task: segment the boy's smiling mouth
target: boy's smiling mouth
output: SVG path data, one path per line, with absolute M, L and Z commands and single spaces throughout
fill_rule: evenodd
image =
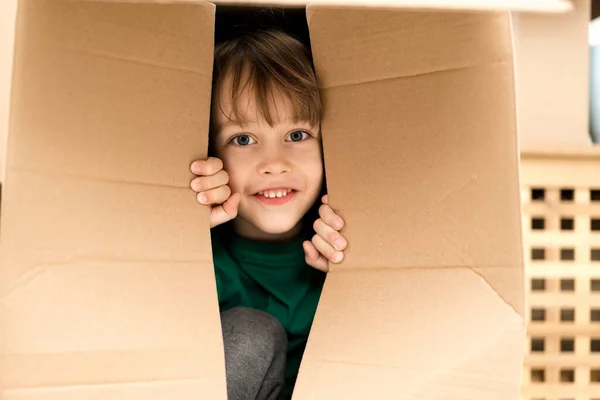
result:
M 261 195 L 268 198 L 284 197 L 285 196 L 289 193 L 293 191 L 293 189 L 283 188 L 285 189 L 272 189 L 258 192 L 257 195 Z
M 292 200 L 297 192 L 296 190 L 289 188 L 273 188 L 259 191 L 253 195 L 256 199 L 265 204 L 270 205 L 282 205 Z

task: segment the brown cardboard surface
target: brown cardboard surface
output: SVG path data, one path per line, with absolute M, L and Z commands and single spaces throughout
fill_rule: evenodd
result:
M 372 271 L 362 270 L 351 273 L 336 272 L 328 277 L 295 392 L 294 399 L 326 399 L 337 398 L 360 399 L 372 398 L 385 399 L 495 399 L 499 400 L 516 399 L 520 386 L 523 340 L 522 318 L 503 302 L 493 288 L 467 269 L 430 269 Z M 343 304 L 333 300 L 334 296 L 345 299 Z
M 517 92 L 519 112 L 519 131 L 521 146 L 528 148 L 552 149 L 563 147 L 577 148 L 590 146 L 589 127 L 589 57 L 588 26 L 590 18 L 590 0 L 572 0 L 574 11 L 557 15 L 537 14 L 519 14 L 515 19 L 515 37 Z
M 22 0 L 18 17 L 8 162 L 0 231 L 0 321 L 1 333 L 0 396 L 1 400 L 225 399 L 224 363 L 206 212 L 189 189 L 188 162 L 206 155 L 213 36 L 214 6 L 208 3 L 135 1 Z M 323 130 L 330 202 L 347 221 L 348 257 L 328 275 L 298 382 L 294 399 L 516 399 L 519 389 L 524 331 L 520 209 L 511 33 L 507 12 L 398 11 L 310 6 L 309 20 L 315 63 L 327 110 Z M 466 2 L 449 1 L 446 7 L 467 7 Z
M 19 5 L 6 181 L 3 197 L 0 251 L 0 322 L 3 348 L 0 373 L 1 399 L 196 399 L 199 392 L 212 399 L 225 398 L 224 364 L 208 227 L 206 209 L 199 206 L 189 188 L 188 164 L 195 158 L 205 156 L 212 66 L 214 6 L 210 4 L 127 4 L 54 0 L 23 0 Z
M 394 12 L 339 9 L 309 6 L 308 16 L 315 64 L 327 111 L 322 128 L 330 203 L 347 221 L 344 233 L 350 242 L 344 263 L 329 273 L 300 373 L 295 399 L 334 398 L 512 399 L 518 397 L 523 335 L 523 287 L 513 67 L 510 18 L 507 13 Z

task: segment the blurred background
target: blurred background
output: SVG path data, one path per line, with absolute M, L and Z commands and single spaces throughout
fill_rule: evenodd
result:
M 523 211 L 523 240 L 524 244 L 528 331 L 523 373 L 522 400 L 600 400 L 600 17 L 600 0 L 572 0 L 572 11 L 564 13 L 514 13 L 514 22 L 519 134 L 522 164 L 521 175 Z M 3 179 L 8 126 L 9 100 L 16 0 L 0 0 L 0 184 Z

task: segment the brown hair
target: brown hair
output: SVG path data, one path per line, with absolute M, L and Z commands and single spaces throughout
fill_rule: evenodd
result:
M 222 110 L 219 97 L 221 87 L 226 77 L 231 77 L 231 94 L 232 114 L 226 117 L 241 124 L 246 122 L 238 107 L 239 96 L 247 89 L 252 90 L 256 99 L 259 114 L 272 126 L 275 122 L 268 106 L 273 102 L 275 92 L 279 92 L 291 100 L 294 110 L 294 122 L 307 121 L 318 126 L 322 118 L 322 105 L 309 50 L 304 44 L 283 32 L 275 30 L 267 30 L 247 34 L 224 42 L 216 46 L 213 73 L 212 106 L 212 116 L 218 110 Z M 214 118 L 211 118 L 211 132 L 216 130 Z

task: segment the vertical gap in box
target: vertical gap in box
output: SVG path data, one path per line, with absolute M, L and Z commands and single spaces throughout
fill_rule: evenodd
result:
M 215 34 L 214 41 L 217 46 L 227 40 L 236 38 L 246 33 L 271 29 L 283 32 L 297 39 L 305 45 L 310 53 L 311 46 L 305 7 L 280 7 L 267 5 L 261 6 L 217 5 L 215 19 Z M 322 194 L 316 197 L 316 203 L 308 212 L 308 218 L 314 220 L 318 219 L 319 200 L 327 191 L 325 178 L 323 178 Z M 217 156 L 214 151 L 214 146 L 210 145 L 212 141 L 209 142 L 209 156 Z M 315 311 L 309 307 L 304 314 L 311 314 Z M 287 384 L 283 391 L 287 392 Z M 286 398 L 290 393 L 284 393 Z

